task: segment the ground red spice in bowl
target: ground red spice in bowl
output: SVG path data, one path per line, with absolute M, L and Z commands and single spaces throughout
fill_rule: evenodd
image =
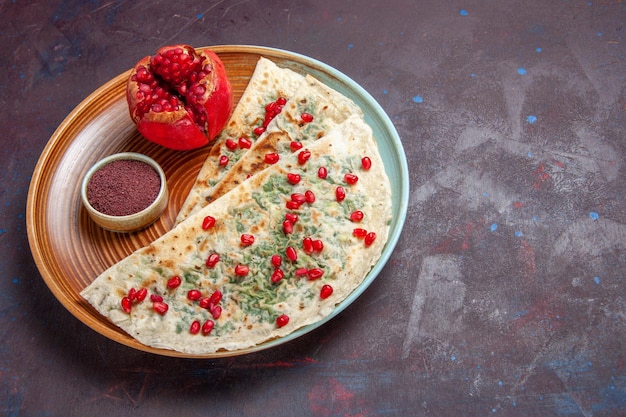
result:
M 101 213 L 113 216 L 124 216 L 138 213 L 152 204 L 157 197 L 161 186 L 161 181 L 158 173 L 153 167 L 141 161 L 129 159 L 117 159 L 105 165 L 93 173 L 87 185 L 87 198 L 92 207 Z

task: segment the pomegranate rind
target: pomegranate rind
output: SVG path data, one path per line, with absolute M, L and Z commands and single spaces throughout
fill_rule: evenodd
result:
M 137 111 L 138 99 L 138 84 L 133 78 L 141 67 L 150 70 L 150 56 L 145 57 L 138 61 L 128 78 L 126 91 L 126 95 L 130 116 L 142 136 L 148 140 L 170 149 L 183 151 L 199 148 L 207 145 L 217 136 L 227 123 L 233 110 L 234 102 L 232 87 L 224 65 L 220 58 L 212 51 L 208 49 L 198 49 L 194 52 L 201 56 L 213 69 L 200 83 L 207 89 L 204 96 L 198 99 L 198 103 L 202 105 L 206 111 L 207 117 L 207 123 L 203 126 L 198 126 L 181 101 L 179 110 L 167 112 L 157 112 L 149 111 L 142 114 Z M 160 48 L 157 54 L 164 50 L 175 48 L 194 49 L 187 45 L 174 45 Z M 167 88 L 173 90 L 172 86 Z

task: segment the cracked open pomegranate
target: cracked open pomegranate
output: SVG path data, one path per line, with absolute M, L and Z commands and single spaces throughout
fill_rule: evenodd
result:
M 173 45 L 160 48 L 155 55 L 145 57 L 136 64 L 129 77 L 126 91 L 130 115 L 140 133 L 147 139 L 168 148 L 176 150 L 188 150 L 198 148 L 207 144 L 223 129 L 229 118 L 233 109 L 233 93 L 223 63 L 215 53 L 208 49 L 195 49 L 188 45 Z

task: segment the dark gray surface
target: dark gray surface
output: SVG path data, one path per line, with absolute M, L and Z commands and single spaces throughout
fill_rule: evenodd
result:
M 597 0 L 370 1 L 112 2 L 49 1 L 0 2 L 1 61 L 5 67 L 0 80 L 1 167 L 0 174 L 0 412 L 8 416 L 208 416 L 431 416 L 616 416 L 626 414 L 625 323 L 626 239 L 625 162 L 626 149 L 625 42 L 626 3 L 619 1 Z M 30 254 L 25 225 L 26 200 L 31 173 L 47 140 L 71 110 L 92 91 L 162 45 L 183 42 L 194 45 L 245 44 L 276 47 L 317 58 L 350 76 L 377 99 L 399 130 L 409 163 L 411 194 L 404 234 L 382 274 L 357 302 L 321 328 L 289 344 L 261 353 L 221 360 L 185 360 L 155 356 L 126 348 L 93 332 L 68 313 L 45 286 Z

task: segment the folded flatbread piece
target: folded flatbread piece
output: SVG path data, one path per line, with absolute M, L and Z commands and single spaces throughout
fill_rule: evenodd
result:
M 99 312 L 144 345 L 198 355 L 249 348 L 288 334 L 326 317 L 359 286 L 380 257 L 388 237 L 391 214 L 391 189 L 371 128 L 356 114 L 300 151 L 291 153 L 236 187 L 196 213 L 148 246 L 140 249 L 104 272 L 81 293 Z M 208 335 L 192 332 L 194 320 L 203 326 L 210 320 L 214 326 Z M 327 299 L 320 296 L 323 285 L 330 285 L 334 291 Z M 215 224 L 205 230 L 202 225 L 206 218 L 215 219 Z M 279 268 L 284 277 L 276 283 L 271 278 Z M 176 288 L 167 286 L 174 276 L 182 281 Z M 363 167 L 363 157 L 371 158 L 371 168 Z M 202 298 L 189 299 L 190 292 L 198 291 Z M 351 215 L 356 211 L 363 211 L 362 221 Z M 321 166 L 328 172 L 325 178 L 318 176 Z M 293 220 L 291 230 L 283 225 L 286 219 Z M 275 254 L 282 258 L 280 266 L 275 265 Z M 302 153 L 310 152 L 310 158 L 303 162 Z M 340 198 L 339 186 L 345 192 L 345 200 Z M 217 291 L 219 300 L 208 301 Z M 123 300 L 133 298 L 131 308 Z M 162 315 L 163 304 L 167 305 L 167 311 Z M 217 305 L 221 311 L 215 315 Z M 285 325 L 284 316 L 290 318 Z

